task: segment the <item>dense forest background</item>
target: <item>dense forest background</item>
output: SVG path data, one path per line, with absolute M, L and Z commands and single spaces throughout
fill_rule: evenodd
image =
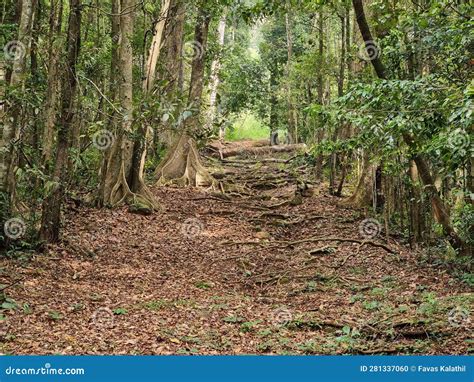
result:
M 173 163 L 166 174 L 160 172 L 175 141 L 183 132 L 192 139 L 192 151 L 218 136 L 237 139 L 243 130 L 250 138 L 272 136 L 272 141 L 307 144 L 311 149 L 305 160 L 313 166 L 316 176 L 328 180 L 331 194 L 346 194 L 345 184 L 356 186 L 348 203 L 373 210 L 383 222 L 388 235 L 392 231 L 414 244 L 436 245 L 444 254 L 443 235 L 455 251 L 466 253 L 473 241 L 472 72 L 472 27 L 468 2 L 458 1 L 341 1 L 162 1 L 120 1 L 6 0 L 2 7 L 2 147 L 1 166 L 2 220 L 15 233 L 3 237 L 5 246 L 28 246 L 59 239 L 60 213 L 64 201 L 83 201 L 101 206 L 114 206 L 125 201 L 154 208 L 159 204 L 150 194 L 146 184 L 162 178 L 180 178 L 184 170 L 183 163 Z M 197 151 L 192 161 L 200 165 Z M 196 184 L 196 176 L 184 183 Z

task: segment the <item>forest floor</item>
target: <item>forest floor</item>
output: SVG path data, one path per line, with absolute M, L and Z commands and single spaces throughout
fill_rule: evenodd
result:
M 225 199 L 201 190 L 164 187 L 152 189 L 163 205 L 163 211 L 147 216 L 130 213 L 126 207 L 117 209 L 71 208 L 67 211 L 62 243 L 25 260 L 21 256 L 1 260 L 1 284 L 10 286 L 4 290 L 3 319 L 0 325 L 1 352 L 16 354 L 383 354 L 460 354 L 472 351 L 469 333 L 474 328 L 465 307 L 472 303 L 471 291 L 451 271 L 392 238 L 387 243 L 383 233 L 369 240 L 361 233 L 362 212 L 340 206 L 341 199 L 327 195 L 327 185 L 314 183 L 313 194 L 294 199 L 296 183 L 313 179 L 309 170 L 295 163 L 282 163 L 290 154 L 268 155 L 251 162 L 244 155 L 227 161 L 207 160 L 225 184 L 245 185 Z

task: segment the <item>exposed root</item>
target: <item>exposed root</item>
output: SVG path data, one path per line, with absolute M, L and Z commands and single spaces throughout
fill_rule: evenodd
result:
M 224 241 L 219 244 L 226 245 L 267 245 L 268 248 L 279 247 L 285 247 L 292 246 L 304 243 L 316 242 L 325 241 L 330 241 L 349 242 L 358 243 L 362 245 L 370 245 L 382 248 L 388 252 L 393 254 L 397 253 L 393 249 L 383 244 L 367 240 L 361 240 L 349 238 L 329 237 L 315 237 L 292 241 L 274 241 L 269 243 L 265 243 L 256 241 Z
M 184 134 L 183 134 L 173 146 L 157 169 L 156 174 L 158 179 L 157 184 L 162 185 L 173 184 L 182 187 L 190 186 L 195 187 L 202 187 L 209 188 L 213 190 L 219 189 L 217 181 L 202 164 L 195 140 Z

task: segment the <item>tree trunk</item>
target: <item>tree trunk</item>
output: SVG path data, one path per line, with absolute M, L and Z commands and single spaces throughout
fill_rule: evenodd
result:
M 293 104 L 291 84 L 290 77 L 290 73 L 293 56 L 293 42 L 292 29 L 291 18 L 288 10 L 285 16 L 285 21 L 287 41 L 287 62 L 285 70 L 286 71 L 287 91 L 288 121 L 288 131 L 289 143 L 297 143 L 298 139 L 297 138 L 296 111 Z
M 49 167 L 53 152 L 54 138 L 54 127 L 56 122 L 56 118 L 58 103 L 58 97 L 60 77 L 58 73 L 59 66 L 58 63 L 60 52 L 60 48 L 56 45 L 61 31 L 61 27 L 63 7 L 63 0 L 56 0 L 51 3 L 50 25 L 49 38 L 49 52 L 48 69 L 47 82 L 48 86 L 45 105 L 44 116 L 44 125 L 42 137 L 42 163 L 47 168 Z
M 220 83 L 219 74 L 220 69 L 221 65 L 221 55 L 224 44 L 225 39 L 226 19 L 226 13 L 225 11 L 220 20 L 218 28 L 218 37 L 219 51 L 216 57 L 213 61 L 211 65 L 210 84 L 210 102 L 206 124 L 206 130 L 211 130 L 215 119 L 217 110 L 216 105 L 217 96 L 219 83 Z M 226 125 L 222 124 L 219 130 L 219 138 L 224 141 L 225 130 L 225 126 Z
M 5 210 L 9 211 L 11 206 L 13 195 L 16 185 L 15 177 L 14 173 L 18 158 L 14 143 L 19 138 L 20 130 L 20 126 L 18 122 L 22 107 L 16 100 L 10 108 L 6 110 L 6 117 L 3 122 L 2 138 L 0 144 L 0 192 L 5 194 L 7 203 Z M 31 29 L 31 23 L 33 15 L 33 0 L 23 0 L 22 4 L 20 22 L 18 33 L 17 41 L 5 46 L 4 50 L 8 52 L 7 58 L 13 59 L 13 68 L 10 79 L 10 87 L 15 88 L 24 88 L 24 82 L 26 63 L 26 56 L 29 45 Z
M 164 31 L 168 15 L 170 4 L 170 0 L 163 0 L 161 8 L 158 22 L 156 23 L 151 44 L 148 55 L 143 84 L 143 90 L 144 94 L 148 94 L 153 87 L 155 79 L 156 73 L 156 68 L 161 49 Z
M 153 37 L 149 51 L 145 74 L 146 76 L 142 85 L 142 93 L 145 98 L 150 94 L 153 88 L 156 74 L 156 68 L 161 49 L 164 32 L 169 10 L 170 0 L 164 0 L 161 8 L 159 21 L 156 24 Z M 139 193 L 146 189 L 144 178 L 144 169 L 146 157 L 146 142 L 148 129 L 146 124 L 143 123 L 138 127 L 137 136 L 134 143 L 132 161 L 130 183 L 130 190 L 135 193 Z
M 183 61 L 182 56 L 185 19 L 185 8 L 183 0 L 171 0 L 169 11 L 165 32 L 166 35 L 164 53 L 164 72 L 161 79 L 166 83 L 162 91 L 164 96 L 168 98 L 172 96 L 174 97 L 176 92 L 182 92 L 183 88 Z
M 135 4 L 133 0 L 121 0 L 120 7 L 120 32 L 118 52 L 119 58 L 117 69 L 119 80 L 119 96 L 122 115 L 120 128 L 111 148 L 109 155 L 107 168 L 104 174 L 104 185 L 103 194 L 100 196 L 102 205 L 116 206 L 120 204 L 131 200 L 153 211 L 158 206 L 155 202 L 154 198 L 147 188 L 140 190 L 140 194 L 134 194 L 131 189 L 132 177 L 132 164 L 134 147 L 134 143 L 130 137 L 132 133 L 133 117 L 133 55 L 132 38 L 134 27 L 134 12 L 130 11 L 126 12 L 122 10 L 129 10 L 133 8 Z
M 206 9 L 201 8 L 198 15 L 195 29 L 194 42 L 199 48 L 199 52 L 193 56 L 188 104 L 193 106 L 193 115 L 183 122 L 182 131 L 181 135 L 170 149 L 165 157 L 156 170 L 159 185 L 170 183 L 176 184 L 182 186 L 192 186 L 215 187 L 217 183 L 202 164 L 196 145 L 192 135 L 199 131 L 201 112 L 201 100 L 203 89 L 205 63 L 205 59 L 210 20 L 210 16 Z
M 53 178 L 56 184 L 54 188 L 44 201 L 42 211 L 42 218 L 40 232 L 40 239 L 47 242 L 54 242 L 59 241 L 61 208 L 64 196 L 64 190 L 67 173 L 67 166 L 69 143 L 69 132 L 74 116 L 74 111 L 73 109 L 77 83 L 76 78 L 76 66 L 78 58 L 80 46 L 81 8 L 80 0 L 70 0 L 69 4 L 70 10 L 67 43 L 67 60 L 62 89 L 61 115 L 58 130 L 58 140 Z
M 118 80 L 117 76 L 119 56 L 120 26 L 120 0 L 112 0 L 111 11 L 111 57 L 109 81 L 109 98 L 112 103 L 116 101 L 119 90 L 118 89 Z M 107 148 L 103 157 L 100 172 L 99 196 L 98 201 L 99 206 L 103 206 L 105 191 L 106 176 L 108 169 L 111 149 Z M 108 111 L 109 115 L 107 123 L 107 130 L 116 134 L 118 129 L 119 117 L 114 107 L 109 107 Z
M 345 42 L 346 34 L 346 27 L 345 16 L 340 16 L 341 24 L 341 50 L 339 67 L 338 88 L 338 97 L 342 97 L 344 93 L 344 81 L 346 62 L 346 40 Z M 339 187 L 336 191 L 336 178 L 338 157 L 336 152 L 331 153 L 330 168 L 329 191 L 330 195 L 337 195 Z M 335 143 L 339 136 L 340 127 L 335 125 L 335 130 L 332 138 Z
M 320 62 L 322 63 L 324 52 L 324 19 L 323 12 L 321 9 L 318 15 L 318 54 Z M 318 103 L 323 106 L 324 100 L 324 79 L 321 66 L 317 75 L 317 85 Z M 315 171 L 315 175 L 318 180 L 321 180 L 323 176 L 323 164 L 324 158 L 323 154 L 319 154 L 316 159 Z M 318 126 L 317 143 L 320 144 L 324 138 L 324 130 L 322 126 Z

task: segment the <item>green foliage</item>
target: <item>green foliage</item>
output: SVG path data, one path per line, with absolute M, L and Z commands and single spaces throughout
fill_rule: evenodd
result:
M 268 127 L 264 126 L 261 121 L 256 118 L 255 115 L 248 113 L 239 116 L 232 126 L 230 126 L 226 133 L 226 139 L 231 141 L 235 141 L 245 139 L 253 139 L 251 140 L 265 139 L 269 137 L 269 131 Z
M 126 315 L 128 313 L 127 309 L 123 308 L 117 308 L 113 310 L 114 315 Z

